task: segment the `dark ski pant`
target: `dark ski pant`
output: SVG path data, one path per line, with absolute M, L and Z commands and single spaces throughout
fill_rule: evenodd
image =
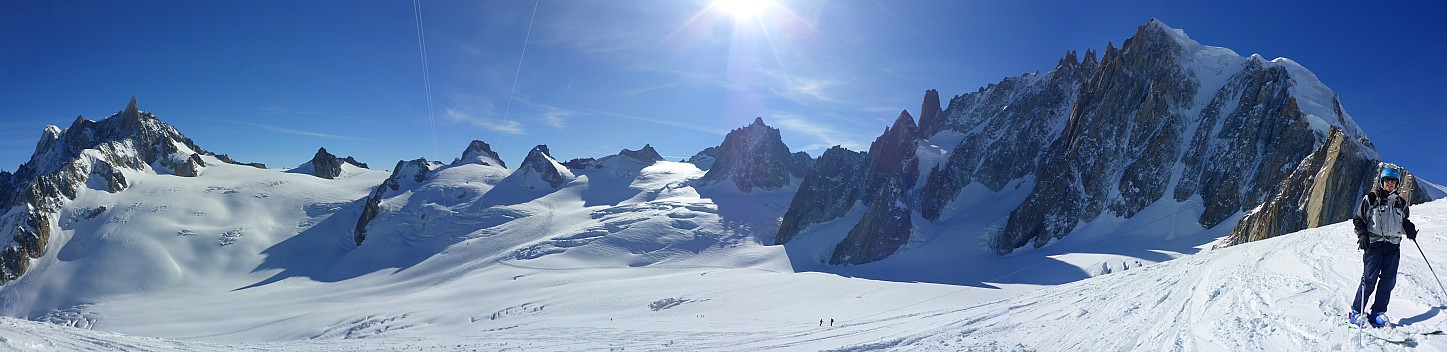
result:
M 1356 294 L 1353 299 L 1352 311 L 1357 312 L 1363 312 L 1366 304 L 1366 298 L 1372 296 L 1375 288 L 1376 295 L 1370 313 L 1383 313 L 1387 311 L 1391 293 L 1395 285 L 1400 259 L 1400 248 L 1398 244 L 1382 241 L 1377 241 L 1369 243 L 1363 255 L 1364 272 Z

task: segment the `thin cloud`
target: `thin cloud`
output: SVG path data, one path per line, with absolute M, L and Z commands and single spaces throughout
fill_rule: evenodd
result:
M 868 144 L 856 136 L 831 128 L 830 124 L 812 120 L 802 116 L 790 114 L 776 114 L 771 116 L 771 123 L 776 125 L 782 130 L 811 136 L 822 143 L 816 143 L 805 146 L 804 150 L 826 149 L 835 145 L 839 145 L 852 150 L 861 150 Z
M 445 117 L 455 122 L 463 122 L 498 132 L 514 135 L 526 135 L 527 133 L 520 122 L 513 120 L 494 120 L 482 118 L 465 112 L 447 108 L 445 113 Z
M 589 109 L 582 109 L 580 108 L 575 110 L 587 112 L 591 114 L 608 116 L 656 124 L 666 126 L 679 128 L 719 135 L 726 135 L 728 131 L 715 128 L 711 128 L 671 121 L 646 118 L 635 116 Z
M 775 81 L 770 86 L 769 90 L 776 95 L 806 106 L 818 103 L 836 104 L 847 103 L 846 99 L 841 98 L 837 92 L 838 88 L 846 86 L 849 82 L 848 80 L 823 77 L 807 77 L 783 74 L 778 71 L 772 71 L 770 77 Z
M 582 113 L 575 111 L 551 107 L 547 107 L 547 111 L 543 112 L 540 118 L 544 123 L 556 129 L 561 129 L 565 126 L 567 118 L 582 115 Z

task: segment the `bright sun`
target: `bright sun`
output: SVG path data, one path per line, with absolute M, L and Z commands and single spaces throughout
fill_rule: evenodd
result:
M 710 6 L 717 10 L 731 15 L 736 19 L 740 19 L 753 17 L 761 15 L 774 5 L 774 0 L 714 0 Z

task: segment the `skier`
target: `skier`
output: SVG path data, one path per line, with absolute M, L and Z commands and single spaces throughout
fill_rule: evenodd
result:
M 1400 243 L 1403 237 L 1415 241 L 1417 230 L 1407 218 L 1409 214 L 1409 203 L 1397 192 L 1401 180 L 1400 173 L 1394 166 L 1385 166 L 1372 190 L 1365 195 L 1354 216 L 1353 222 L 1358 239 L 1358 248 L 1363 251 L 1364 272 L 1355 295 L 1349 317 L 1350 322 L 1360 327 L 1382 327 L 1387 326 L 1391 323 L 1385 315 L 1395 283 L 1400 259 Z M 1368 299 L 1375 289 L 1376 295 L 1368 315 L 1363 313 Z

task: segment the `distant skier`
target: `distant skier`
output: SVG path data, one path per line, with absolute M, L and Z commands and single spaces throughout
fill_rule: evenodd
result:
M 823 325 L 824 320 L 822 318 L 819 322 L 819 326 L 822 327 Z
M 834 324 L 834 319 L 831 318 L 829 321 L 829 326 L 831 326 L 831 328 Z
M 1349 319 L 1352 324 L 1364 327 L 1368 325 L 1375 327 L 1389 326 L 1390 321 L 1385 315 L 1396 280 L 1400 258 L 1400 243 L 1403 237 L 1415 241 L 1417 230 L 1408 218 L 1409 212 L 1409 202 L 1399 194 L 1400 173 L 1395 167 L 1387 166 L 1382 171 L 1372 190 L 1365 195 L 1354 216 L 1353 222 L 1358 238 L 1358 247 L 1363 251 L 1364 272 L 1354 298 Z M 1366 307 L 1367 299 L 1376 290 L 1375 299 L 1369 314 L 1362 314 Z

